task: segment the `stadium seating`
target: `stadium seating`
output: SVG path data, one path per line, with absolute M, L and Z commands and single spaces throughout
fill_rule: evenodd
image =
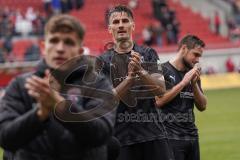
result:
M 14 10 L 19 9 L 23 12 L 24 12 L 28 9 L 27 8 L 31 6 L 32 7 L 37 10 L 43 11 L 43 5 L 41 0 L 0 0 L 0 6 L 4 7 L 5 6 L 9 7 L 9 9 L 13 9 Z
M 85 6 L 80 10 L 75 10 L 70 13 L 75 16 L 83 22 L 85 26 L 87 33 L 86 32 L 85 46 L 89 47 L 92 54 L 99 54 L 99 52 L 103 50 L 104 46 L 107 42 L 111 41 L 111 36 L 108 34 L 107 29 L 105 22 L 105 12 L 108 7 L 119 3 L 123 4 L 127 4 L 128 0 L 115 1 L 111 0 L 85 0 Z M 209 20 L 202 18 L 199 14 L 192 12 L 191 8 L 183 7 L 179 1 L 168 0 L 167 2 L 170 7 L 176 10 L 177 17 L 181 24 L 180 29 L 180 38 L 188 33 L 192 33 L 197 35 L 201 38 L 205 40 L 209 48 L 220 47 L 231 47 L 235 44 L 231 44 L 228 39 L 220 36 L 216 35 L 210 31 L 209 26 Z M 134 14 L 136 22 L 136 29 L 135 33 L 134 38 L 137 42 L 142 42 L 142 31 L 144 27 L 148 24 L 154 23 L 156 21 L 153 17 L 152 12 L 152 5 L 150 0 L 140 0 L 138 8 L 134 9 Z M 13 9 L 19 8 L 24 11 L 30 6 L 36 9 L 43 11 L 43 6 L 42 1 L 36 0 L 23 0 L 20 4 L 18 0 L 0 0 L 0 5 L 4 6 L 8 6 Z M 27 41 L 20 41 L 14 44 L 14 50 L 20 60 L 22 60 L 25 48 L 27 45 Z M 174 51 L 177 47 L 173 45 L 167 47 L 166 44 L 161 49 L 156 46 L 152 46 L 160 52 L 170 51 Z
M 87 34 L 85 43 L 94 53 L 98 53 L 101 48 L 108 42 L 112 40 L 111 39 L 106 29 L 104 18 L 104 14 L 108 6 L 110 6 L 118 3 L 120 1 L 104 0 L 100 2 L 96 0 L 86 0 L 86 3 L 82 10 L 72 12 L 72 14 L 80 19 L 86 26 Z M 216 35 L 210 31 L 209 26 L 209 20 L 204 18 L 199 14 L 195 13 L 189 8 L 184 7 L 178 2 L 173 2 L 173 0 L 168 0 L 168 5 L 172 8 L 176 10 L 176 14 L 181 24 L 180 29 L 180 38 L 188 33 L 196 34 L 205 41 L 209 48 L 224 47 L 233 47 L 234 45 L 226 38 Z M 150 24 L 157 20 L 153 19 L 152 11 L 151 0 L 140 0 L 138 8 L 134 9 L 134 14 L 136 22 L 135 40 L 141 43 L 141 33 L 146 24 Z M 154 46 L 159 52 L 166 51 L 172 51 L 176 49 L 176 46 L 166 46 L 166 44 L 163 48 L 159 48 Z M 127 0 L 125 0 L 120 2 L 127 4 Z

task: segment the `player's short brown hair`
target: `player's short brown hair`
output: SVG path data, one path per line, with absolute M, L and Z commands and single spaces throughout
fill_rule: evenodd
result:
M 57 15 L 50 18 L 46 24 L 44 30 L 45 36 L 50 33 L 54 33 L 58 32 L 63 33 L 69 33 L 73 32 L 77 33 L 78 38 L 82 41 L 84 37 L 85 33 L 85 31 L 82 25 L 75 17 L 69 15 L 63 14 L 59 14 L 61 15 Z
M 180 48 L 184 45 L 186 45 L 188 49 L 192 49 L 198 46 L 202 47 L 203 49 L 205 46 L 205 44 L 203 40 L 202 40 L 198 37 L 194 35 L 188 34 L 190 35 L 187 35 L 181 39 L 178 46 L 178 50 L 180 50 Z
M 116 12 L 125 12 L 128 16 L 129 17 L 133 20 L 134 19 L 133 16 L 133 11 L 132 13 L 131 9 L 124 5 L 117 5 L 115 6 L 108 11 L 107 16 L 107 21 L 109 25 L 109 21 L 112 14 Z

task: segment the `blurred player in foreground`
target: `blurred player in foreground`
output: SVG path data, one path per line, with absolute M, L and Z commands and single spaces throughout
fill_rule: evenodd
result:
M 1 101 L 0 108 L 0 145 L 4 150 L 4 160 L 11 160 L 15 159 L 22 160 L 107 160 L 107 142 L 111 137 L 115 116 L 110 107 L 108 114 L 101 114 L 104 109 L 97 112 L 93 109 L 101 103 L 94 98 L 82 98 L 83 92 L 92 92 L 87 95 L 93 95 L 91 93 L 101 89 L 108 93 L 108 102 L 114 106 L 115 101 L 110 102 L 114 99 L 111 86 L 108 81 L 103 77 L 95 77 L 96 81 L 90 85 L 96 86 L 84 91 L 80 89 L 85 87 L 83 79 L 86 69 L 82 68 L 78 72 L 69 73 L 68 77 L 63 77 L 59 74 L 55 79 L 66 79 L 66 83 L 59 84 L 55 81 L 53 86 L 56 90 L 51 89 L 49 84 L 50 70 L 52 74 L 60 67 L 67 69 L 68 65 L 76 64 L 80 66 L 81 59 L 72 59 L 81 55 L 83 51 L 82 46 L 84 35 L 84 29 L 78 20 L 68 15 L 59 15 L 51 18 L 45 26 L 45 37 L 42 49 L 44 57 L 35 72 L 21 75 L 15 78 L 7 87 L 6 92 Z M 58 107 L 58 103 L 63 112 L 57 112 L 60 117 L 56 118 L 53 113 L 55 111 L 54 107 Z M 74 83 L 76 87 L 70 88 L 67 82 Z M 84 110 L 89 115 L 83 114 L 76 114 Z M 70 101 L 71 108 L 63 108 L 68 106 Z M 93 70 L 89 75 L 94 76 Z M 64 95 L 59 94 L 61 89 Z M 101 101 L 107 101 L 106 98 Z M 89 109 L 91 112 L 87 112 Z

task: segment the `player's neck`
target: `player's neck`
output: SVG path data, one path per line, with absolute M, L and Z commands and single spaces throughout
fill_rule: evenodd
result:
M 131 41 L 121 41 L 114 43 L 116 44 L 114 49 L 117 53 L 122 54 L 128 53 L 133 49 L 134 43 Z
M 169 61 L 173 67 L 174 66 L 178 71 L 185 71 L 186 69 L 185 65 L 183 64 L 181 59 L 180 58 L 176 58 L 174 59 Z

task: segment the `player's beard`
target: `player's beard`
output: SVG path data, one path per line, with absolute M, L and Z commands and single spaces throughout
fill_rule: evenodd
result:
M 184 65 L 187 70 L 190 70 L 194 67 L 188 62 L 187 61 L 183 56 L 182 61 Z
M 131 40 L 130 39 L 130 37 L 120 37 L 118 38 L 117 39 L 117 43 L 127 41 Z
M 117 41 L 117 46 L 116 47 L 122 50 L 128 51 L 132 50 L 133 44 L 133 43 L 129 38 L 123 39 L 122 37 L 122 39 Z

